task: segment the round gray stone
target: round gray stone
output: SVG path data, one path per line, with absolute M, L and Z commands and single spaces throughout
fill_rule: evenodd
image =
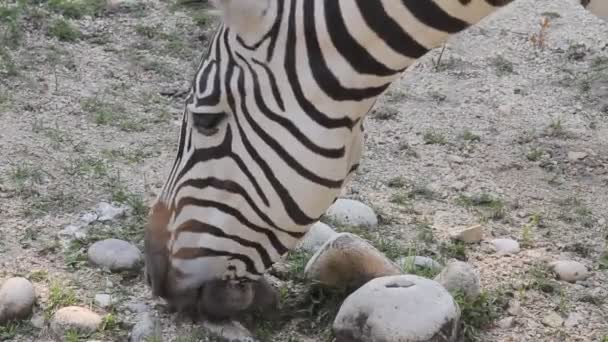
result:
M 437 342 L 454 341 L 457 337 L 460 315 L 460 310 L 450 294 L 445 288 L 435 281 L 414 275 L 399 275 L 376 278 L 370 281 L 354 292 L 344 301 L 333 323 L 333 328 L 337 342 L 382 342 L 405 341 L 432 341 Z
M 314 253 L 326 242 L 332 238 L 337 234 L 330 226 L 324 223 L 319 221 L 312 225 L 310 229 L 298 244 L 296 248 L 306 251 Z
M 36 300 L 36 297 L 34 288 L 30 281 L 22 277 L 15 277 L 7 279 L 0 289 L 0 323 L 12 320 L 15 320 L 27 318 L 32 312 L 33 306 Z
M 130 337 L 130 342 L 143 342 L 155 339 L 161 338 L 161 331 L 160 324 L 158 320 L 154 319 L 150 313 L 146 312 L 137 315 L 136 322 L 131 332 Z
M 557 275 L 559 279 L 569 282 L 574 282 L 587 279 L 590 275 L 590 274 L 586 266 L 576 261 L 570 260 L 561 260 L 550 263 L 550 266 Z
M 515 254 L 519 253 L 520 249 L 520 246 L 518 242 L 514 240 L 510 239 L 492 239 L 491 242 L 496 252 L 497 253 L 501 255 L 510 254 Z
M 59 309 L 54 315 L 51 321 L 51 330 L 58 336 L 64 336 L 68 330 L 74 330 L 86 334 L 95 332 L 101 324 L 102 320 L 101 316 L 86 308 L 75 306 L 70 306 Z
M 372 208 L 358 201 L 349 199 L 337 199 L 328 209 L 325 216 L 333 222 L 339 225 L 360 227 L 375 228 L 378 224 L 378 220 L 376 215 Z
M 396 260 L 396 264 L 400 266 L 403 271 L 407 273 L 409 269 L 412 270 L 412 267 L 421 268 L 425 268 L 437 271 L 439 271 L 444 267 L 440 263 L 428 257 L 422 256 L 409 256 L 405 257 L 401 257 Z
M 110 269 L 111 271 L 132 270 L 139 268 L 141 265 L 141 252 L 133 245 L 126 241 L 115 239 L 108 239 L 106 240 L 98 241 L 91 245 L 88 251 L 89 260 L 94 264 L 98 266 Z
M 460 261 L 453 261 L 447 265 L 435 279 L 438 282 L 444 286 L 448 291 L 453 292 L 458 291 L 468 298 L 476 298 L 480 293 L 480 281 L 478 276 L 473 267 L 468 263 Z

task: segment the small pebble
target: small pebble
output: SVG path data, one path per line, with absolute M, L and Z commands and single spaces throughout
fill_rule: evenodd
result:
M 523 310 L 522 309 L 519 301 L 514 299 L 513 299 L 509 301 L 509 305 L 507 311 L 510 315 L 515 316 L 519 316 L 523 314 Z
M 481 293 L 479 277 L 472 266 L 466 262 L 458 261 L 453 261 L 447 265 L 435 279 L 438 282 L 444 286 L 447 290 L 451 292 L 459 290 L 468 298 L 476 298 Z
M 135 302 L 130 302 L 126 304 L 126 309 L 134 313 L 139 313 L 146 312 L 150 310 L 149 306 L 145 303 L 144 302 L 134 301 Z
M 519 253 L 520 249 L 520 246 L 518 242 L 514 240 L 510 239 L 495 239 L 491 240 L 491 244 L 492 243 L 497 254 L 501 255 L 508 254 L 515 254 Z
M 453 239 L 462 241 L 466 243 L 475 243 L 481 241 L 483 238 L 484 233 L 482 225 L 475 225 L 462 229 L 458 229 L 451 232 L 450 233 L 451 238 Z
M 312 225 L 310 229 L 298 244 L 297 248 L 310 252 L 314 253 L 326 242 L 332 238 L 337 234 L 330 226 L 324 223 L 319 221 Z
M 89 260 L 94 264 L 98 266 L 107 268 L 112 271 L 133 270 L 140 267 L 141 259 L 141 253 L 135 246 L 125 241 L 116 239 L 108 239 L 106 240 L 98 241 L 89 247 L 88 254 Z
M 571 151 L 569 152 L 568 153 L 568 159 L 571 161 L 578 161 L 584 159 L 588 156 L 588 154 L 584 152 Z
M 101 222 L 110 221 L 120 217 L 125 214 L 126 208 L 122 207 L 117 207 L 105 202 L 101 202 L 95 207 L 95 211 L 97 215 L 97 220 Z
M 576 312 L 571 312 L 573 313 L 570 313 L 564 323 L 564 326 L 568 328 L 570 328 L 574 327 L 578 325 L 580 321 L 582 321 L 584 317 L 580 314 Z
M 561 327 L 564 321 L 563 320 L 561 316 L 555 312 L 551 312 L 551 313 L 547 315 L 542 319 L 542 323 L 545 325 L 550 327 L 555 328 Z
M 461 157 L 456 155 L 448 155 L 447 158 L 448 161 L 451 162 L 458 164 L 462 164 L 464 161 L 465 160 Z
M 112 297 L 108 294 L 96 294 L 94 298 L 94 301 L 96 305 L 102 308 L 106 308 L 111 306 L 112 304 Z
M 21 277 L 16 277 L 6 280 L 0 289 L 0 323 L 12 320 L 26 319 L 32 312 L 33 307 L 36 301 L 36 296 L 34 288 L 31 282 L 25 278 Z
M 433 270 L 439 271 L 444 267 L 440 263 L 428 257 L 422 256 L 408 256 L 406 257 L 401 257 L 396 260 L 395 263 L 400 266 L 403 271 L 405 272 L 412 269 L 412 265 L 418 268 L 427 268 Z
M 96 331 L 102 322 L 102 317 L 89 309 L 82 307 L 74 306 L 70 306 L 59 309 L 54 315 L 51 321 L 51 329 L 57 336 L 64 336 L 67 330 L 75 330 L 84 333 L 92 333 Z
M 130 337 L 130 342 L 144 342 L 161 338 L 161 329 L 160 324 L 157 320 L 153 318 L 151 314 L 147 312 L 145 312 L 138 315 L 136 319 L 136 322 L 131 332 Z
M 590 276 L 589 272 L 586 266 L 576 261 L 568 260 L 560 260 L 550 263 L 549 265 L 557 275 L 559 279 L 569 282 L 575 282 L 579 280 L 584 280 Z
M 497 325 L 502 329 L 507 329 L 511 328 L 515 325 L 515 321 L 514 317 L 505 317 L 497 322 Z
M 378 219 L 372 208 L 358 201 L 349 199 L 339 199 L 330 206 L 326 212 L 325 216 L 333 222 L 339 225 L 360 227 L 375 228 L 378 224 Z

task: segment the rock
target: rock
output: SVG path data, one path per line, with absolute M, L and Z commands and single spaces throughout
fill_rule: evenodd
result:
M 572 328 L 578 325 L 580 321 L 581 321 L 585 318 L 582 315 L 576 312 L 571 312 L 573 313 L 570 313 L 564 323 L 564 326 L 567 328 Z
M 514 240 L 510 239 L 492 239 L 491 242 L 496 252 L 501 255 L 508 254 L 517 254 L 520 250 L 520 246 L 518 242 Z
M 215 335 L 220 337 L 224 340 L 232 342 L 256 342 L 251 333 L 242 325 L 238 321 L 218 322 L 214 322 L 206 320 L 201 324 L 206 330 Z
M 76 224 L 78 225 L 69 225 L 59 232 L 59 236 L 65 237 L 69 238 L 82 239 L 86 238 L 86 235 L 88 231 L 88 227 L 84 225 L 80 224 Z
M 311 258 L 308 262 L 305 268 L 305 275 L 309 278 L 320 282 L 328 286 L 345 287 L 358 287 L 370 280 L 377 277 L 401 274 L 399 267 L 390 260 L 383 254 L 365 240 L 353 234 L 347 233 L 340 233 L 323 245 Z
M 425 268 L 437 271 L 439 271 L 444 267 L 436 261 L 428 257 L 422 256 L 408 256 L 406 257 L 401 257 L 396 260 L 396 264 L 401 267 L 402 271 L 407 273 L 409 269 L 412 270 L 412 266 L 419 268 Z
M 97 215 L 97 220 L 102 222 L 106 221 L 110 221 L 122 216 L 125 214 L 126 208 L 122 207 L 117 207 L 105 202 L 101 202 L 95 207 L 95 211 Z
M 458 191 L 462 191 L 466 189 L 467 188 L 467 184 L 461 181 L 454 181 L 450 186 L 451 189 Z
M 476 298 L 480 293 L 480 281 L 478 276 L 473 267 L 468 263 L 460 261 L 453 261 L 447 265 L 435 279 L 438 282 L 444 286 L 449 292 L 459 291 L 468 298 Z
M 39 313 L 38 314 L 34 314 L 32 318 L 30 320 L 30 324 L 34 327 L 38 329 L 41 329 L 45 327 L 45 318 L 43 314 Z
M 112 297 L 108 294 L 96 294 L 94 298 L 94 301 L 96 305 L 102 308 L 106 308 L 111 306 L 113 304 L 112 301 Z
M 461 157 L 456 155 L 448 155 L 447 158 L 448 161 L 454 163 L 458 164 L 462 164 L 464 161 L 465 160 Z
M 460 316 L 460 310 L 450 294 L 439 284 L 432 280 L 413 275 L 400 275 L 376 278 L 370 281 L 346 298 L 339 311 L 333 324 L 333 329 L 337 342 L 424 341 L 454 341 L 457 334 Z
M 483 227 L 480 225 L 476 225 L 461 229 L 455 230 L 449 233 L 452 239 L 453 239 L 462 241 L 466 243 L 475 243 L 481 241 L 483 238 Z
M 322 245 L 333 237 L 337 234 L 330 226 L 324 223 L 319 221 L 312 225 L 308 232 L 297 245 L 297 248 L 313 253 L 317 251 Z
M 136 319 L 136 322 L 131 332 L 130 337 L 130 342 L 144 342 L 152 340 L 161 338 L 161 329 L 160 324 L 157 320 L 153 318 L 151 314 L 147 312 L 145 312 L 138 315 Z
M 130 302 L 126 304 L 126 309 L 132 312 L 137 313 L 141 313 L 146 312 L 150 310 L 149 306 L 146 303 L 142 302 L 134 301 L 136 302 Z
M 27 318 L 32 313 L 33 307 L 36 301 L 36 296 L 34 288 L 30 281 L 22 277 L 13 277 L 6 280 L 0 289 L 0 323 L 12 320 L 18 320 Z
M 88 225 L 94 222 L 98 219 L 98 215 L 95 213 L 85 213 L 80 217 L 80 221 L 84 223 L 86 225 Z
M 501 328 L 502 329 L 507 329 L 511 328 L 515 325 L 515 321 L 514 317 L 505 317 L 497 322 L 497 326 Z
M 587 153 L 583 152 L 569 151 L 567 156 L 570 161 L 577 161 L 585 159 L 588 155 Z
M 339 225 L 360 227 L 375 228 L 378 224 L 378 219 L 372 208 L 358 201 L 347 199 L 337 199 L 328 209 L 325 214 L 327 218 Z
M 75 330 L 81 333 L 87 334 L 95 332 L 102 322 L 101 316 L 84 307 L 72 306 L 59 309 L 54 315 L 51 321 L 51 330 L 58 336 L 64 336 L 67 330 Z
M 562 327 L 563 321 L 562 317 L 558 314 L 554 312 L 552 312 L 544 317 L 543 316 L 542 323 L 545 325 L 554 328 Z
M 509 305 L 507 311 L 510 315 L 515 316 L 519 316 L 523 314 L 523 311 L 520 304 L 518 300 L 513 299 L 509 301 Z
M 549 265 L 557 275 L 559 279 L 569 282 L 575 282 L 579 280 L 584 280 L 590 276 L 588 269 L 582 264 L 578 262 L 570 260 L 561 260 L 550 263 Z
M 116 239 L 108 239 L 104 240 L 98 241 L 89 247 L 88 254 L 89 260 L 94 264 L 98 266 L 107 268 L 112 271 L 133 270 L 139 267 L 141 262 L 141 253 L 135 246 L 125 241 Z

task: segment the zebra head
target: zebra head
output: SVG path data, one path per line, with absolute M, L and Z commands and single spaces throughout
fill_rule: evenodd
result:
M 230 313 L 240 311 L 258 300 L 257 293 L 266 293 L 268 288 L 261 280 L 264 272 L 283 255 L 291 250 L 338 196 L 344 184 L 357 168 L 362 148 L 362 120 L 379 96 L 408 66 L 431 49 L 510 2 L 504 0 L 215 0 L 224 16 L 196 73 L 185 105 L 176 158 L 151 213 L 145 241 L 147 279 L 154 292 L 178 306 L 209 311 L 209 307 L 224 307 Z
M 218 28 L 193 80 L 183 115 L 176 158 L 163 187 L 152 209 L 145 239 L 146 273 L 153 292 L 182 309 L 195 305 L 206 306 L 205 298 L 239 297 L 243 303 L 234 304 L 229 312 L 238 311 L 259 299 L 258 293 L 268 293 L 267 286 L 259 286 L 262 274 L 275 262 L 292 248 L 337 197 L 345 180 L 356 167 L 360 154 L 361 118 L 385 86 L 374 87 L 345 102 L 321 91 L 315 83 L 320 69 L 311 74 L 308 63 L 314 59 L 321 59 L 320 46 L 314 47 L 316 56 L 305 57 L 302 17 L 295 12 L 304 2 L 267 0 L 223 0 L 218 3 L 224 14 L 224 21 Z M 206 285 L 219 282 L 226 288 L 216 286 L 211 295 L 205 294 Z M 251 284 L 258 292 L 243 297 L 251 288 L 241 284 Z M 235 300 L 228 298 L 222 305 Z

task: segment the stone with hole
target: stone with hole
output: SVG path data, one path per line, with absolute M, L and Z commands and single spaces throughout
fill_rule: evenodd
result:
M 377 216 L 372 208 L 358 201 L 349 199 L 339 199 L 329 207 L 325 215 L 327 219 L 339 226 L 349 226 L 371 228 L 375 228 L 378 224 Z
M 333 323 L 333 329 L 337 342 L 377 342 L 416 341 L 439 342 L 456 341 L 459 326 L 460 310 L 449 292 L 440 284 L 432 280 L 413 275 L 398 275 L 377 278 L 370 281 L 354 292 L 344 301 Z
M 7 279 L 0 289 L 0 323 L 13 320 L 18 320 L 27 318 L 31 313 L 36 300 L 35 290 L 31 282 L 23 277 L 15 277 Z
M 397 275 L 402 273 L 399 267 L 369 243 L 365 240 L 351 233 L 340 233 L 323 245 L 311 258 L 308 262 L 305 268 L 305 274 L 308 278 L 329 286 L 342 287 L 358 287 L 370 280 L 378 277 L 392 275 Z

